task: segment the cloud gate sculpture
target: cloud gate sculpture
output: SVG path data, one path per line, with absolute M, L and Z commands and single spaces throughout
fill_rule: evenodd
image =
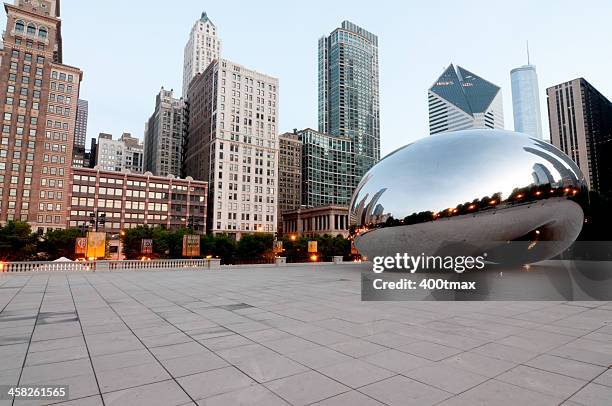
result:
M 588 201 L 588 188 L 584 177 L 577 165 L 562 152 L 547 142 L 511 131 L 475 129 L 440 134 L 428 137 L 402 147 L 384 158 L 365 175 L 354 194 L 350 208 L 351 230 L 355 246 L 361 254 L 368 258 L 408 253 L 412 255 L 480 255 L 486 251 L 491 262 L 531 263 L 554 257 L 569 247 L 580 233 L 584 219 L 583 209 Z M 520 249 L 509 256 L 503 248 L 511 245 Z

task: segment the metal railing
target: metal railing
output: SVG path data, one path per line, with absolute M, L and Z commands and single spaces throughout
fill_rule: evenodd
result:
M 168 270 L 197 270 L 220 269 L 220 259 L 166 259 L 164 260 L 153 260 L 149 261 L 133 260 L 110 261 L 106 260 L 92 261 L 64 262 L 35 261 L 27 262 L 9 262 L 0 264 L 0 272 L 62 272 L 85 271 L 112 271 L 161 269 Z

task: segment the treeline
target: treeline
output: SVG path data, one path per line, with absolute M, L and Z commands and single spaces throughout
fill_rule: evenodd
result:
M 243 236 L 238 242 L 226 234 L 200 236 L 200 258 L 209 256 L 221 259 L 223 264 L 273 262 L 275 256 L 285 256 L 289 262 L 310 261 L 312 255 L 308 250 L 308 241 L 317 241 L 317 260 L 330 260 L 334 256 L 349 257 L 351 248 L 349 241 L 340 236 L 334 237 L 328 235 L 310 238 L 304 237 L 293 239 L 287 236 L 281 238 L 283 251 L 279 252 L 275 251 L 274 238 L 272 234 L 257 233 Z M 28 223 L 17 221 L 10 221 L 0 229 L 0 261 L 14 261 L 53 260 L 63 257 L 76 260 L 75 250 L 76 238 L 86 236 L 80 229 L 53 230 L 46 233 L 33 233 Z M 127 259 L 139 259 L 145 256 L 154 259 L 182 258 L 183 236 L 189 233 L 188 229 L 170 230 L 159 227 L 139 226 L 121 233 L 122 253 Z M 151 239 L 153 243 L 151 254 L 142 254 L 142 239 Z
M 4 226 L 0 227 L 0 260 L 5 261 L 13 261 L 54 260 L 63 257 L 74 259 L 74 250 L 76 238 L 84 235 L 80 230 L 76 229 L 57 230 L 49 231 L 45 234 L 37 232 L 33 234 L 29 223 L 18 221 L 10 221 Z

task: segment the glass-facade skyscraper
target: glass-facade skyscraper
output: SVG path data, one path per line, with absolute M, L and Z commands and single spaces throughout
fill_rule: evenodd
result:
M 346 137 L 352 140 L 355 154 L 355 174 L 358 181 L 380 158 L 379 76 L 378 57 L 378 37 L 353 23 L 345 21 L 329 35 L 319 39 L 319 131 L 335 136 Z
M 525 65 L 511 71 L 511 80 L 514 123 L 514 127 L 515 131 L 522 132 L 539 139 L 543 138 L 537 73 L 534 65 Z

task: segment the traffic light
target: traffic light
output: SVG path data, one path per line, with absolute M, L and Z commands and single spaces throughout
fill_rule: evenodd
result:
M 106 219 L 106 215 L 105 213 L 101 213 L 100 215 L 99 213 L 99 219 L 98 221 L 100 226 L 104 227 L 105 225 Z
M 193 216 L 188 218 L 188 227 L 189 229 L 193 229 L 194 227 L 194 218 Z
M 90 226 L 95 226 L 96 221 L 95 220 L 95 212 L 94 214 L 93 212 L 89 214 L 90 219 L 89 222 L 92 225 Z

